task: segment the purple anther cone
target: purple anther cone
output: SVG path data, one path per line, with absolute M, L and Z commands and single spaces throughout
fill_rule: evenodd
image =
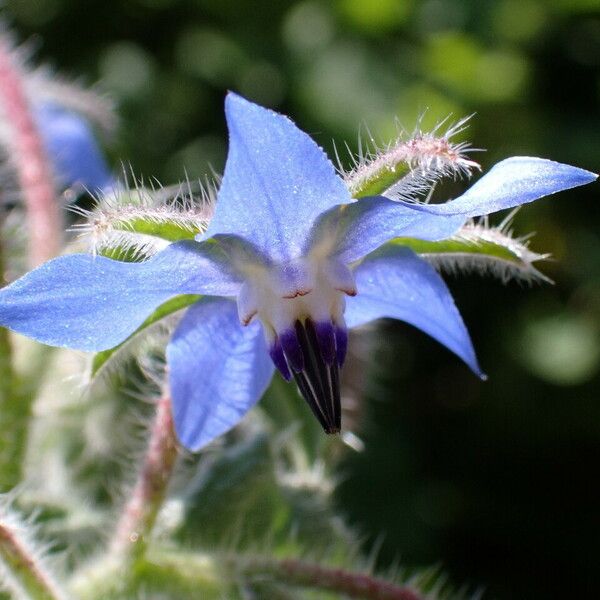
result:
M 321 321 L 315 324 L 315 329 L 321 354 L 326 364 L 331 366 L 336 359 L 336 348 L 334 327 L 331 321 Z
M 279 340 L 284 354 L 289 364 L 293 371 L 298 372 L 303 371 L 305 366 L 303 352 L 296 333 L 295 329 L 290 329 L 282 332 L 279 336 Z
M 286 381 L 291 381 L 292 376 L 285 357 L 282 346 L 278 339 L 270 346 L 269 350 L 269 354 L 275 366 L 281 374 Z

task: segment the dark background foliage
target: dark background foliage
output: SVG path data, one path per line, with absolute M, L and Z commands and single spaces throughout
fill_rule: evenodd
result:
M 488 152 L 476 155 L 486 169 L 502 157 L 518 154 L 544 156 L 599 171 L 600 140 L 600 3 L 595 0 L 357 0 L 285 2 L 281 0 L 111 0 L 6 0 L 2 13 L 21 41 L 30 41 L 40 59 L 89 84 L 98 80 L 117 101 L 122 123 L 115 140 L 105 140 L 115 165 L 128 160 L 136 173 L 170 183 L 222 168 L 227 146 L 222 103 L 228 88 L 288 114 L 330 151 L 332 139 L 356 149 L 358 129 L 366 125 L 382 143 L 396 135 L 395 116 L 409 131 L 424 110 L 423 126 L 431 126 L 450 113 L 456 118 L 475 112 L 467 138 Z M 559 195 L 523 209 L 516 218 L 516 232 L 537 232 L 531 247 L 554 256 L 543 268 L 557 283 L 530 288 L 472 276 L 448 278 L 490 379 L 479 383 L 456 358 L 418 332 L 396 322 L 381 324 L 371 346 L 360 433 L 366 450 L 348 456 L 340 467 L 339 509 L 364 535 L 366 550 L 375 544 L 382 568 L 399 559 L 406 565 L 441 564 L 455 582 L 484 587 L 489 598 L 589 598 L 598 587 L 599 496 L 595 488 L 600 450 L 600 320 L 600 212 L 597 185 Z M 459 181 L 449 193 L 465 186 Z

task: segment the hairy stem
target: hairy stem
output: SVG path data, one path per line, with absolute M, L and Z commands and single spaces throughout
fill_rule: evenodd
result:
M 4 519 L 0 513 L 0 565 L 4 582 L 19 597 L 26 597 L 35 600 L 63 600 L 67 597 L 47 571 L 30 545 L 20 534 L 19 527 Z
M 341 593 L 351 598 L 358 598 L 366 600 L 422 600 L 422 596 L 414 590 L 406 586 L 398 585 L 369 574 L 355 572 L 340 568 L 334 568 L 294 559 L 272 560 L 261 560 L 253 559 L 246 563 L 244 570 L 247 574 L 268 575 L 279 581 L 288 582 L 289 584 Z
M 228 554 L 210 559 L 205 555 L 154 548 L 149 553 L 148 560 L 153 566 L 166 572 L 170 569 L 192 582 L 197 579 L 199 588 L 207 574 L 215 568 L 221 569 L 225 580 L 246 581 L 251 584 L 255 581 L 260 584 L 281 584 L 287 587 L 302 587 L 342 594 L 346 597 L 367 600 L 423 600 L 424 596 L 407 585 L 399 585 L 365 573 L 359 573 L 347 569 L 324 566 L 295 559 L 276 559 L 235 555 Z
M 136 482 L 117 525 L 111 547 L 111 552 L 116 555 L 133 558 L 143 555 L 159 511 L 163 503 L 177 456 L 177 447 L 173 424 L 170 397 L 164 396 L 157 403 L 155 418 L 150 431 L 150 438 L 146 454 Z
M 10 126 L 11 133 L 8 137 L 10 145 L 10 154 L 17 172 L 20 190 L 23 195 L 26 208 L 29 233 L 29 256 L 30 266 L 35 266 L 57 255 L 61 247 L 63 226 L 59 205 L 56 197 L 51 169 L 25 93 L 18 61 L 6 40 L 0 38 L 0 102 L 6 122 Z

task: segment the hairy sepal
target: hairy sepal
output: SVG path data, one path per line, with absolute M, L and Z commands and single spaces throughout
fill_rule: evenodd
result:
M 163 249 L 170 243 L 190 239 L 205 231 L 212 212 L 212 190 L 199 186 L 197 196 L 189 184 L 184 194 L 179 186 L 154 190 L 139 187 L 131 190 L 117 190 L 98 198 L 96 206 L 90 210 L 76 208 L 75 211 L 84 217 L 85 221 L 72 227 L 88 244 L 90 250 L 93 254 L 106 256 L 117 260 L 130 261 L 143 260 Z
M 393 242 L 409 247 L 439 270 L 446 273 L 469 273 L 488 274 L 498 278 L 504 283 L 514 280 L 530 283 L 538 281 L 553 282 L 535 267 L 533 263 L 550 258 L 548 254 L 539 254 L 529 249 L 527 238 L 514 238 L 504 225 L 497 227 L 491 227 L 484 223 L 467 223 L 450 239 L 433 242 L 424 241 L 410 238 L 398 238 Z
M 362 147 L 357 157 L 353 157 L 354 166 L 349 172 L 342 171 L 342 175 L 351 194 L 355 198 L 379 195 L 384 195 L 396 200 L 415 200 L 429 191 L 434 183 L 444 177 L 469 177 L 474 169 L 480 169 L 479 164 L 467 158 L 467 153 L 474 150 L 466 143 L 454 143 L 452 137 L 463 131 L 468 118 L 459 121 L 444 132 L 440 133 L 444 120 L 430 132 L 424 132 L 417 128 L 409 138 L 401 134 L 394 142 L 380 149 L 371 138 L 370 142 L 373 149 L 363 152 Z

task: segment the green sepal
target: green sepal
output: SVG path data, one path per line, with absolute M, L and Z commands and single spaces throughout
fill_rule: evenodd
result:
M 374 170 L 363 178 L 353 178 L 352 176 L 347 179 L 349 190 L 354 198 L 381 195 L 400 180 L 411 172 L 410 166 L 404 162 L 400 162 L 391 165 L 390 163 L 382 164 L 380 168 Z
M 488 241 L 480 242 L 476 242 L 454 238 L 437 241 L 428 241 L 410 238 L 396 238 L 392 243 L 408 247 L 416 253 L 422 255 L 445 254 L 455 254 L 459 253 L 478 254 L 487 256 L 494 258 L 516 262 L 518 258 L 515 253 L 508 248 Z
M 156 220 L 139 217 L 131 218 L 122 224 L 117 221 L 113 224 L 115 230 L 146 235 L 172 242 L 189 239 L 193 239 L 198 234 L 202 232 L 201 226 L 193 227 L 188 220 L 186 223 L 177 222 L 177 218 L 160 220 Z
M 410 238 L 397 238 L 390 243 L 406 246 L 442 271 L 459 272 L 477 270 L 495 275 L 505 281 L 512 279 L 552 281 L 535 268 L 533 263 L 545 259 L 548 255 L 536 254 L 520 241 L 512 238 L 495 229 L 480 228 L 476 226 L 472 228 L 466 228 L 458 232 L 455 237 L 438 241 L 427 241 Z
M 186 295 L 181 295 L 171 299 L 160 306 L 153 314 L 148 317 L 140 327 L 123 342 L 113 348 L 96 353 L 92 360 L 90 376 L 95 377 L 117 351 L 149 327 L 180 310 L 185 308 L 198 301 L 201 296 L 197 295 L 190 294 Z

